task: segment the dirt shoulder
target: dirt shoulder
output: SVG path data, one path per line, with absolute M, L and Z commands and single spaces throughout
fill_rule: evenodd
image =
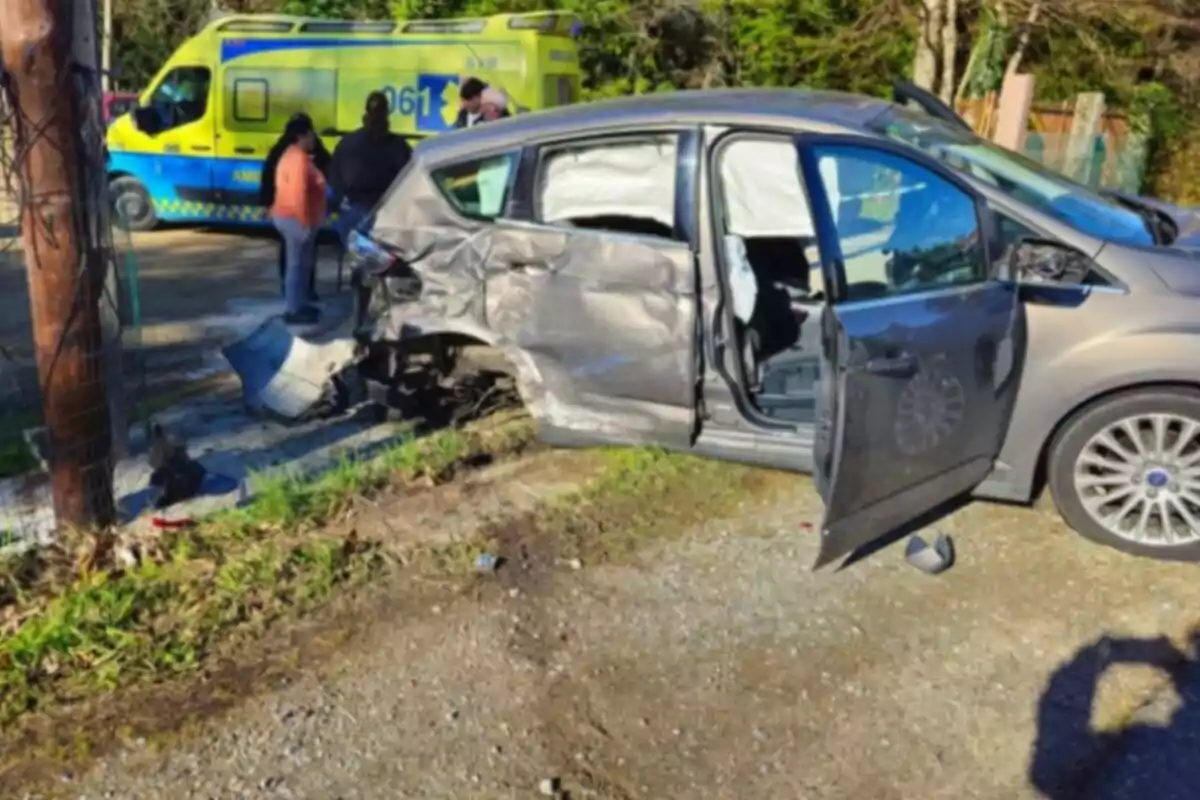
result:
M 260 668 L 249 699 L 226 702 L 224 712 L 167 735 L 136 736 L 85 774 L 57 781 L 53 793 L 71 797 L 503 798 L 536 795 L 540 781 L 555 777 L 574 798 L 1001 798 L 1078 796 L 1079 786 L 1096 787 L 1097 748 L 1113 744 L 1090 730 L 1120 730 L 1171 683 L 1169 673 L 1136 659 L 1100 673 L 1081 659 L 1101 637 L 1143 641 L 1182 637 L 1193 621 L 1194 568 L 1136 560 L 1090 546 L 1037 511 L 975 504 L 942 525 L 958 537 L 960 564 L 942 577 L 930 578 L 907 568 L 894 548 L 838 573 L 810 574 L 818 502 L 805 479 L 686 460 L 615 464 L 609 455 L 544 453 L 464 496 L 382 512 L 400 539 L 437 535 L 446 511 L 481 509 L 458 519 L 508 560 L 493 577 L 470 574 L 469 553 L 457 552 L 457 569 L 403 571 L 381 591 L 361 593 L 306 629 L 290 630 L 270 669 Z M 577 494 L 562 476 L 606 473 L 604 489 Z

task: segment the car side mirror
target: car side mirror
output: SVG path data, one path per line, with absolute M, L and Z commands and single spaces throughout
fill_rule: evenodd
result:
M 161 132 L 163 128 L 161 117 L 158 112 L 154 107 L 139 107 L 133 111 L 134 122 L 137 129 L 148 135 L 153 136 Z
M 1094 268 L 1090 258 L 1063 243 L 1049 240 L 1027 238 L 1019 241 L 1010 248 L 1009 265 L 1013 279 L 1021 283 L 1039 284 L 1052 283 L 1062 285 L 1081 285 Z

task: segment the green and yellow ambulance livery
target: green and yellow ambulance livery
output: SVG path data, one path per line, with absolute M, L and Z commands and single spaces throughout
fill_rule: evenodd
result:
M 293 112 L 308 112 L 331 151 L 340 137 L 359 127 L 367 94 L 378 89 L 391 100 L 393 131 L 418 138 L 451 129 L 458 111 L 458 85 L 468 75 L 506 89 L 518 112 L 572 103 L 579 99 L 580 71 L 574 38 L 578 24 L 573 16 L 547 12 L 472 19 L 351 22 L 262 15 L 239 15 L 217 19 L 178 48 L 141 96 L 139 108 L 114 122 L 108 131 L 109 175 L 113 201 L 129 228 L 145 230 L 162 221 L 202 224 L 265 224 L 267 211 L 258 204 L 261 163 Z

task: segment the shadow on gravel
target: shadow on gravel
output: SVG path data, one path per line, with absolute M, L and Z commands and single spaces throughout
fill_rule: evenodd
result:
M 1188 652 L 1182 651 L 1165 637 L 1147 639 L 1103 637 L 1077 652 L 1073 659 L 1059 668 L 1051 677 L 1039 701 L 1037 737 L 1030 772 L 1030 781 L 1048 800 L 1182 800 L 1200 797 L 1200 636 L 1194 634 Z M 1120 665 L 1143 665 L 1161 670 L 1170 683 L 1137 710 L 1118 732 L 1096 732 L 1091 727 L 1092 706 L 1101 677 L 1109 668 Z M 1155 708 L 1169 699 L 1175 708 L 1166 725 L 1144 722 L 1141 712 Z

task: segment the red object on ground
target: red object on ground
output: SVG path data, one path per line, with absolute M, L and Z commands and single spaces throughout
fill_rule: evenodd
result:
M 193 523 L 192 518 L 169 519 L 158 516 L 151 517 L 151 524 L 155 527 L 161 529 L 168 529 L 172 530 L 190 527 Z

